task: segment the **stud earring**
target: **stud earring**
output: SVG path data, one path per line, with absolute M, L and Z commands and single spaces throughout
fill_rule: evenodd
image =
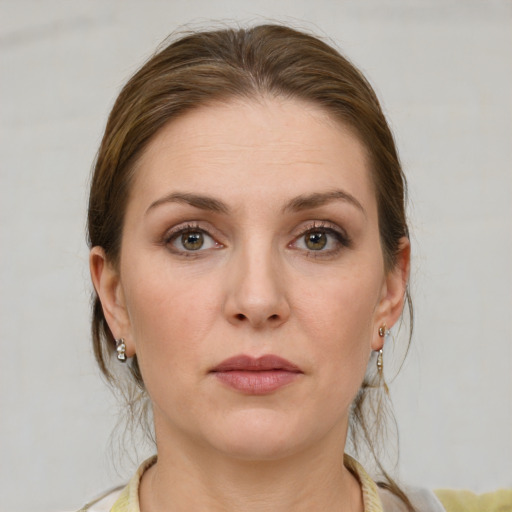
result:
M 123 338 L 122 338 L 114 340 L 116 343 L 117 359 L 121 362 L 125 363 L 127 359 L 126 354 L 126 346 Z
M 386 324 L 384 324 L 379 327 L 378 333 L 380 337 L 384 337 L 389 335 L 390 334 L 390 330 L 388 329 L 387 328 Z

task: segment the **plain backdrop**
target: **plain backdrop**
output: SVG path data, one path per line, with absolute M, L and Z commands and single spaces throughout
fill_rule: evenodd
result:
M 409 182 L 413 253 L 412 289 L 416 308 L 416 326 L 410 355 L 391 388 L 400 430 L 400 476 L 405 482 L 430 487 L 470 488 L 480 492 L 512 484 L 512 46 L 512 3 L 507 0 L 394 0 L 274 0 L 104 1 L 0 0 L 0 512 L 28 512 L 75 509 L 103 489 L 125 480 L 138 460 L 115 467 L 108 446 L 119 408 L 96 370 L 89 339 L 89 282 L 85 236 L 85 214 L 89 171 L 111 106 L 121 86 L 166 35 L 184 24 L 207 27 L 214 20 L 243 23 L 278 19 L 329 38 L 367 74 L 383 103 L 396 137 Z

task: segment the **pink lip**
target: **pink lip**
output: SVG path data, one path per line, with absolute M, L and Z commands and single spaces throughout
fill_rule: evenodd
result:
M 247 394 L 261 395 L 272 392 L 296 380 L 303 372 L 298 366 L 278 356 L 272 355 L 267 355 L 257 358 L 245 355 L 238 355 L 224 361 L 211 370 L 215 377 L 225 384 L 237 390 Z

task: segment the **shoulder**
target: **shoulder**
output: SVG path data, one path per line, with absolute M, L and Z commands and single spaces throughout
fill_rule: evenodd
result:
M 363 494 L 364 508 L 365 512 L 408 512 L 409 510 L 405 503 L 397 496 L 385 488 L 377 486 L 374 480 L 369 476 L 361 465 L 353 458 L 345 454 L 344 463 L 347 468 L 353 473 L 360 482 Z M 445 509 L 433 492 L 425 489 L 406 487 L 404 491 L 414 508 L 416 512 L 446 512 Z
M 476 494 L 470 491 L 450 490 L 442 490 L 434 491 L 438 498 L 445 508 L 447 512 L 512 512 L 512 489 L 503 489 L 493 492 L 481 494 Z
M 140 481 L 144 472 L 156 462 L 157 458 L 153 456 L 142 463 L 127 485 L 116 488 L 102 494 L 92 501 L 82 507 L 78 512 L 139 512 L 139 508 L 138 493 Z
M 406 487 L 404 490 L 417 512 L 512 512 L 512 489 L 503 489 L 493 492 L 478 495 L 470 491 L 450 490 L 445 489 L 441 490 L 431 491 L 426 489 Z M 384 512 L 406 512 L 404 505 L 398 498 L 388 491 L 379 488 L 379 494 L 383 507 Z
M 76 512 L 109 512 L 122 493 L 123 487 L 117 487 L 119 488 L 112 489 L 100 495 L 93 500 L 86 504 Z
M 431 491 L 427 489 L 414 487 L 405 487 L 403 490 L 414 507 L 417 512 L 446 512 L 445 508 L 435 494 Z M 406 505 L 395 495 L 386 489 L 380 488 L 378 490 L 382 505 L 383 512 L 408 512 Z

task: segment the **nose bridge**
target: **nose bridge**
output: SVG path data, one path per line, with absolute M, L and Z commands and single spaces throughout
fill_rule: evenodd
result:
M 282 279 L 282 267 L 278 251 L 270 240 L 263 234 L 245 241 L 234 251 L 230 265 L 230 286 L 226 303 L 226 312 L 231 322 L 239 323 L 243 322 L 259 327 L 267 324 L 278 325 L 287 319 L 289 315 L 289 308 Z

